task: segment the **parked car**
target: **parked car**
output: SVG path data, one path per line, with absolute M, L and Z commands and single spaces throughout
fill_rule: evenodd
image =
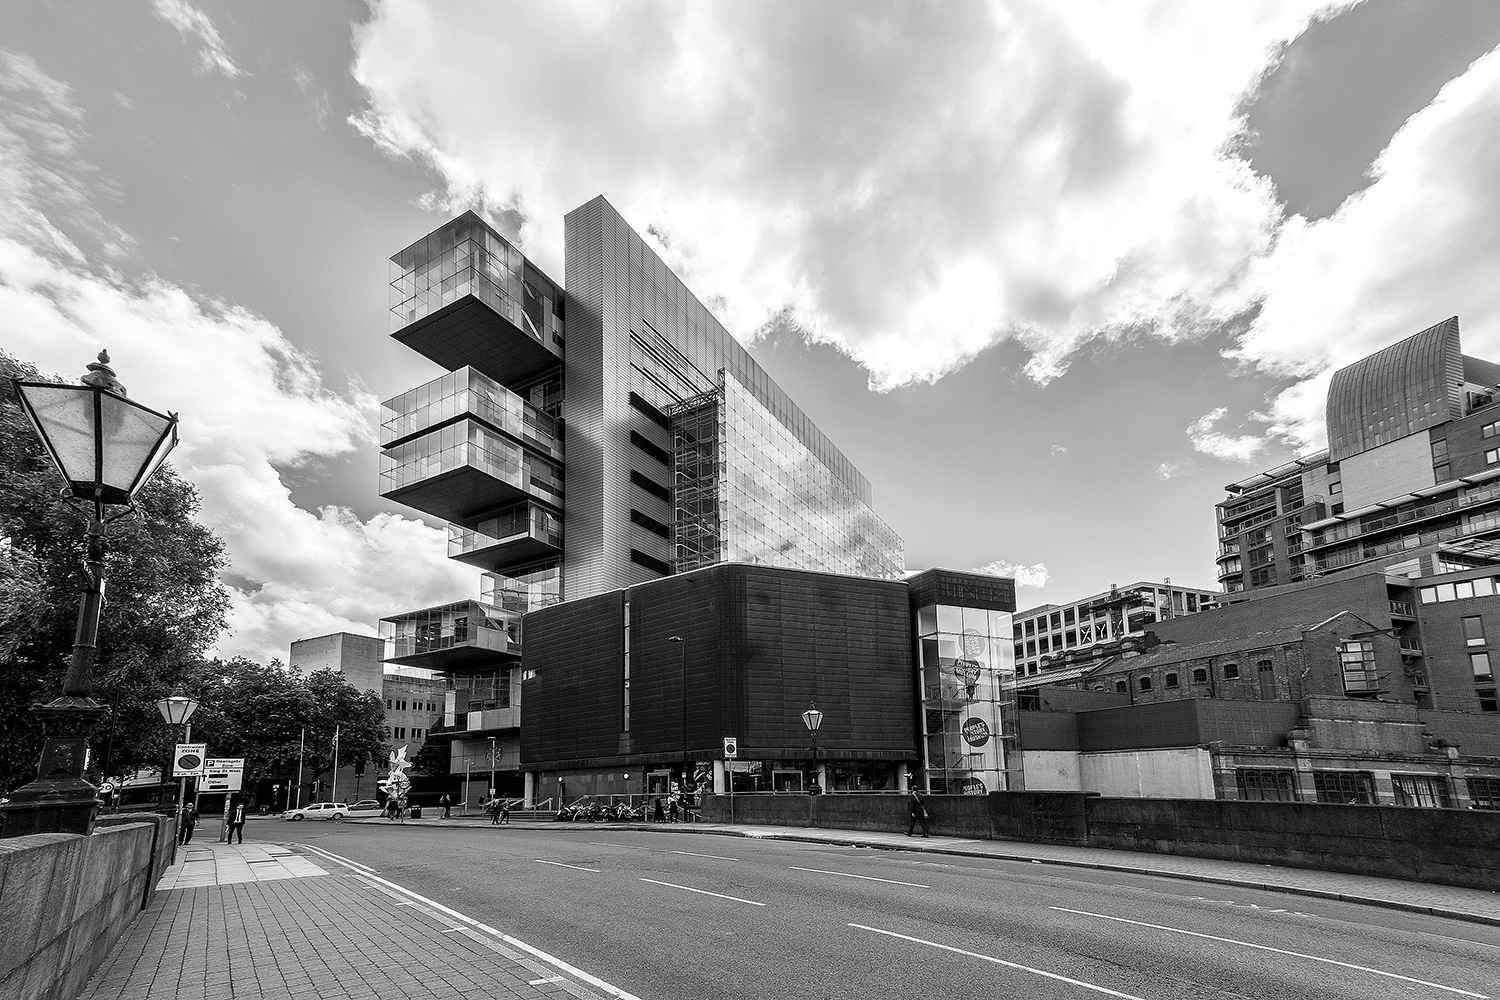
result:
M 285 812 L 282 817 L 289 821 L 299 821 L 307 819 L 316 819 L 341 821 L 349 815 L 349 808 L 348 803 L 337 803 L 325 802 L 311 804 L 307 806 Z
M 349 818 L 368 817 L 378 817 L 384 814 L 384 807 L 376 800 L 361 800 L 351 804 L 348 808 L 348 814 Z

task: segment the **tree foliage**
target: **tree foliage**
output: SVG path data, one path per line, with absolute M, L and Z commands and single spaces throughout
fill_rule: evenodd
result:
M 166 733 L 154 702 L 201 668 L 204 653 L 224 631 L 229 599 L 217 576 L 227 562 L 223 541 L 196 520 L 200 502 L 194 488 L 165 464 L 136 498 L 133 513 L 109 524 L 105 599 L 100 622 L 94 697 L 114 710 L 95 733 L 94 767 L 107 763 L 112 774 L 162 761 Z M 22 413 L 10 379 L 43 380 L 35 369 L 0 352 L 0 790 L 33 780 L 43 737 L 30 705 L 59 696 L 71 652 L 83 579 L 81 564 L 87 515 L 62 497 L 64 485 Z
M 384 705 L 377 695 L 353 687 L 341 673 L 326 669 L 304 676 L 283 667 L 277 660 L 266 666 L 240 657 L 229 661 L 211 660 L 188 682 L 187 691 L 201 702 L 193 719 L 194 741 L 207 743 L 209 757 L 245 757 L 245 787 L 262 778 L 295 776 L 300 749 L 305 783 L 315 782 L 333 768 L 335 729 L 339 735 L 339 762 L 341 766 L 385 760 Z

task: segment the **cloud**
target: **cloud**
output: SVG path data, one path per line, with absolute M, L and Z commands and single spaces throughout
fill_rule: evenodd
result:
M 386 0 L 356 32 L 355 74 L 368 102 L 351 123 L 383 151 L 429 164 L 443 181 L 434 203 L 510 213 L 525 249 L 549 270 L 560 270 L 563 213 L 604 193 L 743 340 L 788 306 L 808 337 L 836 345 L 866 366 L 877 389 L 939 378 L 1001 339 L 1015 338 L 1034 352 L 1027 372 L 1042 382 L 1060 374 L 1079 345 L 1098 337 L 1190 338 L 1255 306 L 1248 264 L 1270 249 L 1281 216 L 1274 190 L 1234 153 L 1244 95 L 1312 18 L 1344 5 L 1309 1 L 1233 5 L 1034 3 L 948 5 L 940 18 L 920 5 L 705 4 L 681 2 L 493 4 L 470 8 Z M 546 81 L 515 99 L 519 81 Z
M 1233 436 L 1211 429 L 1229 413 L 1226 407 L 1218 407 L 1194 421 L 1187 428 L 1187 433 L 1195 450 L 1208 455 L 1228 461 L 1247 462 L 1259 454 L 1268 444 L 1261 434 L 1248 434 Z M 1158 475 L 1166 466 L 1158 467 Z
M 1300 380 L 1273 400 L 1271 431 L 1308 448 L 1325 446 L 1324 406 L 1331 372 L 1456 314 L 1460 316 L 1465 354 L 1500 359 L 1500 283 L 1495 280 L 1496 261 L 1500 259 L 1500 162 L 1493 153 L 1500 145 L 1500 53 L 1499 49 L 1478 60 L 1441 90 L 1434 102 L 1410 118 L 1371 167 L 1374 183 L 1348 199 L 1333 215 L 1313 223 L 1295 217 L 1284 228 L 1273 251 L 1255 264 L 1253 276 L 1265 303 L 1234 354 L 1265 369 Z
M 1054 456 L 1059 456 L 1067 454 L 1069 450 L 1067 447 L 1057 444 L 1051 445 L 1050 453 Z
M 242 75 L 242 71 L 229 56 L 225 45 L 216 27 L 206 13 L 186 0 L 154 0 L 153 10 L 158 19 L 177 29 L 184 41 L 198 43 L 198 65 L 195 71 L 198 75 L 219 74 L 229 79 L 234 79 Z
M 293 72 L 293 82 L 307 101 L 316 121 L 320 127 L 325 127 L 332 114 L 331 103 L 328 93 L 321 85 L 310 71 L 299 67 Z
M 1191 461 L 1182 460 L 1180 461 L 1169 461 L 1161 463 L 1156 467 L 1155 472 L 1157 478 L 1163 481 L 1168 481 L 1191 469 L 1192 465 Z
M 7 350 L 47 371 L 75 379 L 100 348 L 109 348 L 115 369 L 134 400 L 181 413 L 181 443 L 170 460 L 202 495 L 201 520 L 225 538 L 230 554 L 231 627 L 219 651 L 285 659 L 290 640 L 340 630 L 373 633 L 380 615 L 454 600 L 475 592 L 475 572 L 445 559 L 444 535 L 419 521 L 383 514 L 364 522 L 336 507 L 310 512 L 297 507 L 277 469 L 314 466 L 357 449 L 374 449 L 378 400 L 360 387 L 337 393 L 323 383 L 315 358 L 291 345 L 272 323 L 231 303 L 192 294 L 156 277 L 125 278 L 122 256 L 128 249 L 94 203 L 108 197 L 108 186 L 85 161 L 83 117 L 66 86 L 48 78 L 25 59 L 0 54 L 0 317 L 5 317 Z M 103 263 L 101 245 L 115 248 L 118 255 Z
M 995 560 L 983 566 L 972 569 L 974 573 L 1014 579 L 1018 587 L 1033 588 L 1041 588 L 1047 586 L 1050 581 L 1050 575 L 1044 563 L 1037 563 L 1029 566 L 1004 560 Z

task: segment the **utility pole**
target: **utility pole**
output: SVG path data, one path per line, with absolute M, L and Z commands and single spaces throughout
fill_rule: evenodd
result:
M 294 808 L 300 808 L 300 794 L 302 785 L 303 773 L 303 762 L 305 750 L 305 726 L 301 731 L 299 742 L 299 758 L 297 778 L 297 783 Z
M 338 802 L 338 783 L 339 747 L 340 727 L 337 723 L 333 743 L 334 757 L 333 768 L 332 791 L 331 801 Z

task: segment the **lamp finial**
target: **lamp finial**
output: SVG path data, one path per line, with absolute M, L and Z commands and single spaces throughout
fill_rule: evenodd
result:
M 88 384 L 112 393 L 121 397 L 127 397 L 127 392 L 122 383 L 117 379 L 113 370 L 109 365 L 109 358 L 107 350 L 101 350 L 98 355 L 98 360 L 88 365 L 88 373 L 83 376 L 81 380 L 84 384 Z

